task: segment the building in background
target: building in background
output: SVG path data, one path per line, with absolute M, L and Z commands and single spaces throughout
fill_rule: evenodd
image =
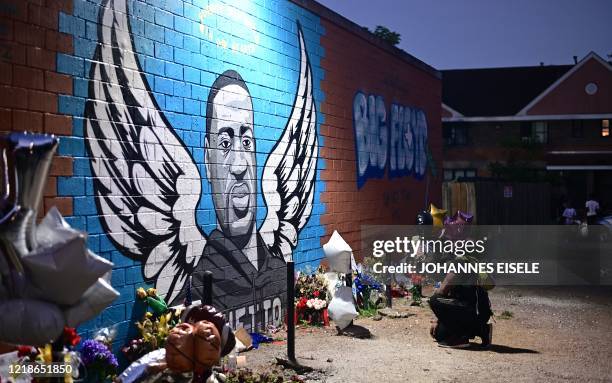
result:
M 444 144 L 444 177 L 446 181 L 465 177 L 494 178 L 512 181 L 526 181 L 547 182 L 551 184 L 551 203 L 556 206 L 568 200 L 578 208 L 584 208 L 585 201 L 592 192 L 599 199 L 604 209 L 610 209 L 612 205 L 612 140 L 610 129 L 612 114 L 612 66 L 595 53 L 591 53 L 573 65 L 449 70 L 443 71 L 443 96 L 442 113 Z

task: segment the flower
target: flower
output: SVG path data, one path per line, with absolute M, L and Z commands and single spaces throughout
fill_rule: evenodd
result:
M 117 358 L 112 353 L 107 346 L 102 343 L 92 339 L 88 339 L 83 342 L 81 350 L 81 358 L 84 364 L 89 368 L 97 370 L 101 374 L 99 375 L 107 376 L 114 372 L 118 366 Z
M 152 297 L 156 297 L 157 296 L 156 291 L 156 289 L 154 288 L 148 288 L 146 292 L 148 296 Z
M 27 357 L 25 356 L 30 357 L 30 356 L 38 354 L 38 353 L 37 349 L 31 346 L 27 346 L 23 345 L 17 347 L 18 353 L 18 358 Z
M 66 346 L 70 346 L 74 347 L 75 346 L 81 341 L 81 337 L 77 334 L 76 329 L 71 327 L 64 327 L 63 337 L 63 341 Z
M 326 307 L 327 302 L 324 300 L 323 300 L 316 298 L 312 298 L 314 299 L 309 299 L 306 304 L 308 308 L 311 308 L 316 310 L 320 310 Z
M 319 293 L 320 294 L 318 290 L 314 291 L 313 295 L 316 297 L 319 297 Z
M 296 305 L 296 306 L 298 309 L 302 309 L 307 306 L 307 298 L 303 297 L 301 297 L 298 301 Z
M 147 295 L 146 290 L 145 292 L 144 288 L 141 287 L 136 290 L 137 297 L 140 299 L 145 299 Z

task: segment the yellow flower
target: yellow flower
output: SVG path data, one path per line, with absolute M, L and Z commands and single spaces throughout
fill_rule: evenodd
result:
M 147 295 L 151 297 L 155 297 L 157 295 L 156 293 L 156 289 L 154 288 L 149 288 L 146 293 L 147 293 Z
M 141 287 L 136 290 L 137 297 L 140 299 L 145 299 L 147 295 L 147 294 L 143 288 Z
M 52 349 L 51 344 L 46 344 L 43 348 L 39 349 L 40 352 L 45 363 L 51 363 L 52 361 Z
M 145 314 L 146 319 L 147 318 L 151 318 L 153 315 L 152 313 L 147 311 Z

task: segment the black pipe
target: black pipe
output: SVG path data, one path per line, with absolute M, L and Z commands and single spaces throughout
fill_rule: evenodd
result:
M 386 287 L 385 293 L 386 295 L 386 307 L 391 308 L 392 308 L 392 288 L 391 284 L 387 284 Z
M 294 261 L 288 261 L 287 264 L 287 352 L 288 360 L 294 363 L 296 362 L 295 355 L 295 308 L 294 301 L 295 303 L 294 290 Z
M 51 357 L 53 363 L 64 363 L 64 347 L 63 336 L 61 336 L 53 342 L 51 347 L 52 349 Z M 55 376 L 49 380 L 53 383 L 60 383 L 64 382 L 64 376 Z
M 345 283 L 347 287 L 352 287 L 352 271 L 346 274 L 345 275 Z
M 203 274 L 203 286 L 202 303 L 205 305 L 212 305 L 213 298 L 212 289 L 213 279 L 213 275 L 211 271 L 205 271 Z
M 350 272 L 349 270 L 349 273 L 345 274 L 345 283 L 347 287 L 351 287 L 352 289 L 352 276 L 353 278 L 352 268 Z M 347 328 L 353 326 L 353 320 L 351 320 L 350 324 L 345 328 Z M 354 302 L 356 307 L 357 307 L 356 302 Z M 351 295 L 352 297 L 352 292 Z

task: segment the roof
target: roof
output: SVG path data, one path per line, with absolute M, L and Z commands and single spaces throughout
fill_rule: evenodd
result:
M 443 103 L 449 107 L 467 117 L 474 116 L 514 116 L 539 95 L 571 69 L 574 65 L 549 65 L 547 66 L 494 68 L 472 69 L 442 70 L 442 95 Z

